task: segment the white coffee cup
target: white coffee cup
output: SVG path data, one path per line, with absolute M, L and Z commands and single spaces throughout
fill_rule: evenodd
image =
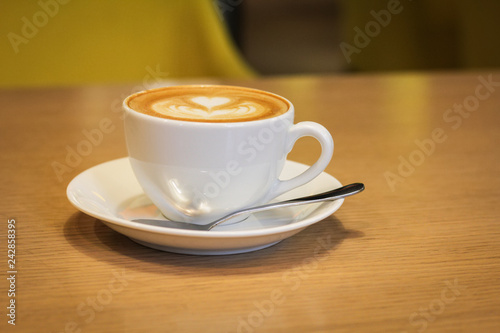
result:
M 291 102 L 281 96 L 249 88 L 235 87 L 235 88 L 274 96 L 286 102 L 288 110 L 282 114 L 266 119 L 235 122 L 205 122 L 171 119 L 167 119 L 139 112 L 129 107 L 129 102 L 136 94 L 129 96 L 124 102 L 125 115 L 124 120 L 126 141 L 132 168 L 137 179 L 144 191 L 165 217 L 171 220 L 198 223 L 207 223 L 239 209 L 265 203 L 290 190 L 309 182 L 316 177 L 329 165 L 333 152 L 333 140 L 328 130 L 318 123 L 305 121 L 294 125 L 294 108 Z M 298 139 L 305 136 L 315 137 L 321 145 L 321 155 L 313 165 L 301 174 L 289 180 L 280 180 L 279 177 L 289 153 Z

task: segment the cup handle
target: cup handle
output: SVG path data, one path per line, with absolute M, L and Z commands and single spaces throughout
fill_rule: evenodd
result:
M 325 127 L 315 122 L 306 121 L 293 125 L 289 130 L 287 144 L 287 154 L 291 151 L 297 140 L 302 137 L 309 136 L 313 137 L 318 140 L 321 145 L 321 154 L 317 161 L 310 167 L 299 175 L 291 179 L 283 181 L 278 180 L 268 198 L 268 201 L 282 194 L 311 181 L 324 171 L 328 165 L 332 157 L 334 148 L 334 143 L 331 135 Z

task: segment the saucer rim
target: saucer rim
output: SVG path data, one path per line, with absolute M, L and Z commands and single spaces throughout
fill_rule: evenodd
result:
M 332 207 L 325 208 L 323 213 L 319 215 L 313 213 L 309 216 L 301 220 L 283 225 L 272 227 L 259 229 L 245 230 L 230 230 L 226 231 L 216 230 L 207 231 L 171 228 L 167 227 L 142 224 L 138 222 L 134 222 L 120 217 L 107 215 L 92 211 L 81 205 L 77 201 L 74 193 L 77 188 L 77 183 L 84 177 L 107 164 L 116 163 L 125 163 L 130 167 L 129 157 L 123 157 L 98 164 L 83 171 L 73 178 L 68 185 L 66 191 L 67 198 L 76 209 L 105 223 L 109 223 L 123 227 L 133 229 L 140 231 L 173 236 L 215 238 L 237 238 L 258 237 L 285 233 L 295 231 L 299 231 L 313 224 L 320 222 L 338 210 L 344 202 L 344 198 L 333 201 L 321 203 L 328 204 Z M 319 175 L 324 175 L 331 178 L 337 187 L 342 187 L 341 182 L 328 173 L 324 171 Z M 306 168 L 311 166 L 305 164 L 287 159 L 285 163 L 295 165 Z M 315 211 L 320 207 L 318 206 Z

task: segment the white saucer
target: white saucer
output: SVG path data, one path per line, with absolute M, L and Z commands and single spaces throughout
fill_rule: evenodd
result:
M 98 165 L 81 173 L 70 182 L 67 189 L 67 198 L 79 210 L 100 220 L 114 230 L 127 236 L 136 242 L 155 249 L 177 253 L 203 255 L 217 255 L 243 253 L 263 249 L 295 234 L 330 215 L 341 207 L 343 200 L 281 208 L 253 214 L 243 222 L 220 226 L 211 231 L 182 230 L 132 222 L 133 218 L 163 218 L 142 190 L 133 173 L 128 158 L 122 158 Z M 279 201 L 318 193 L 342 186 L 340 182 L 329 174 L 323 172 L 316 179 L 277 198 L 272 201 Z M 309 166 L 287 160 L 280 179 L 288 179 L 303 172 Z

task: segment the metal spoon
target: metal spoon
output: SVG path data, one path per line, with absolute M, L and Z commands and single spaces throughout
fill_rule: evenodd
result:
M 243 209 L 232 213 L 210 223 L 201 225 L 187 222 L 181 222 L 156 219 L 135 219 L 131 221 L 142 223 L 160 225 L 166 227 L 182 229 L 208 231 L 232 218 L 240 215 L 253 213 L 281 207 L 287 207 L 318 202 L 338 200 L 338 199 L 353 195 L 364 190 L 364 185 L 361 183 L 354 183 L 339 188 L 318 194 L 279 202 L 271 203 L 264 205 Z

